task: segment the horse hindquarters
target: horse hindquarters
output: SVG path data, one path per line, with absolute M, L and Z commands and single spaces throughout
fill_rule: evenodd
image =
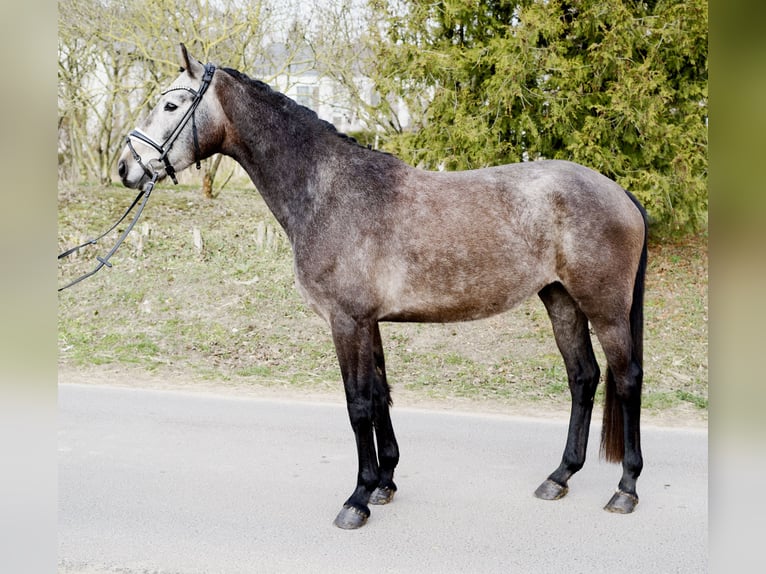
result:
M 598 338 L 607 360 L 606 391 L 602 432 L 602 453 L 609 462 L 622 462 L 623 472 L 617 491 L 605 508 L 612 512 L 631 513 L 638 502 L 636 482 L 643 466 L 640 442 L 640 416 L 642 379 L 643 297 L 647 255 L 646 214 L 632 195 L 626 194 L 634 206 L 623 204 L 611 219 L 603 219 L 605 226 L 591 227 L 588 241 L 569 242 L 576 247 L 566 254 L 567 267 L 561 270 L 562 282 L 549 285 L 539 293 L 550 315 L 557 343 L 566 363 L 573 403 L 567 443 L 561 464 L 537 490 L 537 497 L 551 500 L 564 496 L 567 491 L 567 481 L 584 463 L 593 398 L 598 379 L 598 367 L 592 352 L 587 325 L 589 321 Z

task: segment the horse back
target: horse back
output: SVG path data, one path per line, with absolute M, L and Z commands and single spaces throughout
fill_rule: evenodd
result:
M 346 199 L 336 185 L 335 208 L 313 232 L 311 245 L 296 249 L 296 279 L 305 300 L 326 319 L 332 314 L 332 306 L 344 305 L 344 312 L 373 316 L 379 320 L 414 321 L 460 321 L 486 317 L 508 309 L 556 280 L 575 292 L 591 293 L 594 284 L 605 283 L 622 292 L 633 287 L 618 267 L 637 263 L 643 241 L 643 218 L 624 190 L 614 182 L 592 170 L 569 162 L 549 160 L 459 172 L 430 172 L 402 166 L 395 174 L 362 193 L 350 189 Z

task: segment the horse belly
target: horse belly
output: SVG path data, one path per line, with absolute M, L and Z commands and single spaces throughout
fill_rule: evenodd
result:
M 522 272 L 514 272 L 509 268 L 488 266 L 480 272 L 472 266 L 462 269 L 446 268 L 439 272 L 410 269 L 396 276 L 390 276 L 379 285 L 385 288 L 380 299 L 384 302 L 380 310 L 380 320 L 422 322 L 453 322 L 474 320 L 488 317 L 510 309 L 537 292 L 552 280 L 544 269 L 532 265 Z

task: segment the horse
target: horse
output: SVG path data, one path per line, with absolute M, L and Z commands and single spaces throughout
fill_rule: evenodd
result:
M 572 402 L 565 449 L 559 465 L 533 494 L 543 500 L 558 500 L 568 493 L 568 480 L 584 465 L 595 391 L 602 377 L 589 334 L 592 327 L 606 358 L 605 394 L 600 454 L 605 460 L 622 464 L 622 478 L 604 510 L 631 514 L 639 501 L 635 485 L 643 467 L 640 439 L 641 390 L 643 375 L 643 301 L 647 256 L 647 213 L 636 198 L 612 180 L 584 166 L 561 160 L 538 160 L 465 171 L 441 172 L 413 168 L 391 154 L 364 147 L 309 110 L 262 82 L 233 69 L 196 61 L 180 44 L 180 74 L 138 128 L 129 133 L 117 170 L 125 187 L 139 189 L 152 178 L 162 179 L 218 152 L 232 158 L 243 167 L 289 239 L 293 254 L 296 288 L 308 305 L 329 324 L 343 382 L 349 419 L 356 441 L 358 468 L 355 488 L 333 522 L 343 530 L 365 526 L 372 505 L 390 504 L 398 487 L 393 480 L 400 453 L 390 416 L 391 399 L 379 322 L 456 322 L 484 318 L 503 312 L 536 293 L 546 308 L 565 365 Z

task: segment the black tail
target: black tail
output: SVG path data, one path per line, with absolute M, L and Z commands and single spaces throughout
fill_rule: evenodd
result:
M 605 397 L 601 442 L 601 454 L 608 462 L 622 462 L 624 455 L 624 426 L 622 406 L 616 395 L 615 382 L 611 370 L 607 368 L 606 378 Z M 635 279 L 632 303 L 630 313 L 630 321 L 632 344 L 632 358 L 643 370 L 643 311 L 645 283 L 648 255 L 648 234 L 647 215 L 643 207 L 633 195 L 626 191 L 627 195 L 640 211 L 644 221 L 644 241 Z

